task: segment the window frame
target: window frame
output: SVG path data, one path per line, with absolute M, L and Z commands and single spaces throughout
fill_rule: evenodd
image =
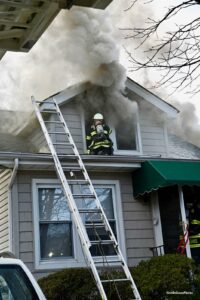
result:
M 33 233 L 34 237 L 35 267 L 37 270 L 52 269 L 57 269 L 79 267 L 86 267 L 86 263 L 82 251 L 81 246 L 77 232 L 75 228 L 73 220 L 72 221 L 72 237 L 73 257 L 65 258 L 53 258 L 49 260 L 41 260 L 40 255 L 40 238 L 37 238 L 40 236 L 39 219 L 39 200 L 38 189 L 42 187 L 45 188 L 59 187 L 60 185 L 59 180 L 55 179 L 32 179 L 32 186 L 33 219 L 34 231 Z M 101 188 L 106 187 L 112 189 L 112 197 L 114 216 L 115 217 L 116 231 L 117 236 L 120 247 L 125 259 L 127 260 L 126 254 L 125 237 L 124 225 L 123 218 L 121 196 L 120 188 L 120 184 L 118 180 L 92 180 L 93 184 Z M 113 256 L 109 256 L 109 260 L 115 259 Z M 97 256 L 93 259 L 97 260 L 100 258 Z
M 135 135 L 136 149 L 134 150 L 126 150 L 118 149 L 117 146 L 116 131 L 114 126 L 111 125 L 113 124 L 108 124 L 112 131 L 111 135 L 110 136 L 113 142 L 114 154 L 127 155 L 137 155 L 142 154 L 142 145 L 141 141 L 140 130 L 139 117 L 138 112 L 135 112 L 134 116 L 133 114 L 133 119 L 135 116 Z

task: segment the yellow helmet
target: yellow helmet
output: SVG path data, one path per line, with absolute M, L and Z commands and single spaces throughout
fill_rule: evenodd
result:
M 102 114 L 98 113 L 96 113 L 93 118 L 95 120 L 103 120 L 104 118 Z

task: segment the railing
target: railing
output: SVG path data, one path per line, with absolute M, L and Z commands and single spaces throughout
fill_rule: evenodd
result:
M 149 249 L 152 251 L 154 257 L 155 256 L 160 256 L 164 255 L 164 245 L 159 245 L 161 246 L 150 247 Z

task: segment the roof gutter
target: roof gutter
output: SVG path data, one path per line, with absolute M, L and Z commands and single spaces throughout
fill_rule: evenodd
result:
M 10 181 L 8 185 L 8 211 L 9 229 L 9 251 L 13 252 L 13 242 L 12 244 L 13 238 L 13 223 L 12 206 L 12 189 L 17 173 L 19 166 L 19 159 L 17 158 L 14 159 L 14 164 L 11 176 Z

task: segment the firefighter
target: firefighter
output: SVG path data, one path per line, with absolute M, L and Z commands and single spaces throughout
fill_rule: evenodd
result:
M 196 198 L 191 208 L 189 210 L 189 237 L 191 252 L 192 256 L 198 264 L 199 262 L 200 264 L 200 203 Z
M 97 155 L 112 155 L 113 153 L 113 144 L 109 136 L 112 132 L 110 128 L 104 123 L 104 118 L 102 114 L 98 113 L 96 113 L 93 118 L 93 123 L 91 127 L 89 132 L 86 137 L 87 144 L 88 154 Z

